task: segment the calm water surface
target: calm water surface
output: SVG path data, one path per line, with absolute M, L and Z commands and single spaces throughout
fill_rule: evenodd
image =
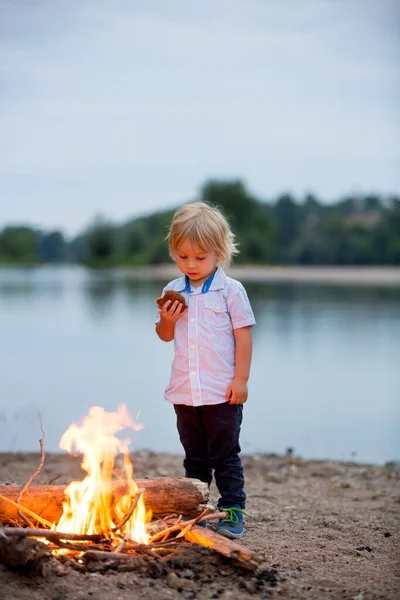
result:
M 0 269 L 0 451 L 38 451 L 41 433 L 38 412 L 42 418 L 47 451 L 57 451 L 60 437 L 69 425 L 87 413 L 91 406 L 99 405 L 113 411 L 119 403 L 126 403 L 133 415 L 139 411 L 144 430 L 133 434 L 133 449 L 181 452 L 172 407 L 163 401 L 163 392 L 168 380 L 173 347 L 158 340 L 154 332 L 155 300 L 166 282 L 127 281 L 115 273 L 93 273 L 79 268 L 45 269 Z M 352 459 L 380 463 L 400 457 L 400 290 L 390 289 L 256 283 L 246 285 L 258 323 L 254 330 L 254 353 L 249 400 L 245 407 L 241 446 L 244 452 L 284 452 L 287 447 L 293 447 L 296 454 L 308 458 Z

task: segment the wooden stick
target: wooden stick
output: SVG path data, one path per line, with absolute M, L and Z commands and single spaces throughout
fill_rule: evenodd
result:
M 181 544 L 183 540 L 179 540 L 179 542 L 176 541 L 176 537 L 170 540 L 170 541 L 145 544 L 129 544 L 129 542 L 126 546 L 126 550 L 139 550 L 143 547 L 154 548 L 156 549 L 168 547 L 177 547 Z
M 92 560 L 100 561 L 106 559 L 113 559 L 124 562 L 129 561 L 136 560 L 137 556 L 132 552 L 128 553 L 125 552 L 113 553 L 105 551 L 93 550 L 89 550 L 82 556 L 82 560 L 87 561 Z M 144 544 L 137 544 L 136 548 L 129 548 L 129 550 L 135 550 L 133 552 L 144 553 L 153 557 L 159 558 L 157 554 L 151 550 L 152 546 Z
M 79 541 L 90 541 L 94 543 L 99 543 L 105 540 L 104 536 L 100 534 L 76 534 L 37 528 L 36 529 L 26 528 L 17 528 L 9 527 L 1 529 L 0 531 L 10 538 L 15 536 L 22 537 L 42 537 L 51 541 L 54 541 L 55 539 Z
M 42 434 L 43 434 L 39 441 L 41 452 L 41 458 L 39 466 L 36 470 L 30 477 L 26 483 L 21 490 L 18 496 L 17 503 L 19 504 L 24 493 L 29 487 L 35 478 L 40 472 L 44 463 L 45 458 L 44 445 L 44 433 L 40 413 L 39 415 L 40 425 Z
M 190 521 L 185 525 L 184 526 L 181 531 L 176 537 L 178 540 L 180 537 L 184 537 L 187 532 L 196 524 L 197 524 L 202 521 L 202 518 L 210 511 L 207 507 L 199 516 L 194 519 Z
M 139 489 L 131 506 L 128 512 L 120 523 L 111 530 L 115 532 L 125 525 L 128 520 L 130 519 L 138 504 L 140 498 L 144 491 L 143 487 Z
M 58 556 L 58 560 L 63 564 L 67 566 L 69 566 L 75 570 L 80 571 L 78 572 L 86 573 L 86 567 L 83 565 L 70 558 L 65 555 Z
M 21 499 L 24 493 L 29 487 L 34 479 L 40 472 L 44 463 L 45 458 L 44 443 L 44 434 L 41 417 L 39 412 L 40 429 L 41 427 L 42 436 L 39 440 L 40 447 L 41 451 L 41 458 L 40 463 L 38 467 L 28 480 L 27 482 L 20 492 L 16 501 L 17 504 L 20 504 Z M 18 515 L 25 523 L 28 527 L 32 526 L 28 518 L 24 515 L 22 511 L 18 510 Z
M 82 543 L 78 544 L 78 543 L 74 544 L 70 542 L 59 540 L 61 539 L 53 539 L 52 544 L 58 548 L 61 548 L 81 553 L 86 551 L 93 550 L 103 550 L 103 546 L 94 544 L 92 543 L 88 544 Z
M 176 523 L 168 528 L 159 532 L 155 533 L 150 540 L 148 544 L 152 544 L 155 541 L 161 538 L 164 539 L 164 535 L 166 537 L 171 533 L 178 531 L 182 531 L 184 528 L 188 530 L 196 523 L 223 518 L 226 518 L 227 513 L 223 511 L 219 512 L 210 514 L 206 514 L 197 521 L 193 519 L 189 521 L 184 521 L 182 522 L 179 517 Z
M 0 495 L 0 500 L 13 506 L 17 508 L 16 512 L 20 511 L 24 512 L 32 517 L 41 524 L 50 528 L 54 525 L 52 523 L 41 517 L 31 510 L 25 507 L 19 505 L 11 499 L 1 494 Z M 9 520 L 5 520 L 2 522 L 8 523 L 11 521 Z M 11 487 L 10 485 L 6 487 Z M 0 522 L 2 521 L 0 517 Z
M 54 539 L 49 546 L 52 550 L 64 549 L 73 552 L 77 552 L 81 553 L 93 548 L 94 549 L 101 549 L 101 546 L 94 545 L 90 544 L 75 544 L 68 542 L 64 542 L 60 540 Z
M 209 547 L 231 560 L 233 564 L 237 565 L 252 571 L 256 570 L 263 560 L 261 557 L 249 549 L 237 543 L 237 542 L 224 537 L 210 530 L 195 525 L 185 536 L 188 541 L 198 543 L 204 546 Z
M 134 502 L 131 507 L 126 516 L 120 524 L 115 530 L 123 526 L 129 519 L 133 513 L 137 506 L 140 498 L 144 490 L 140 489 L 137 494 Z M 132 535 L 131 531 L 128 531 L 123 539 L 119 545 L 114 552 L 117 553 L 122 552 L 127 542 Z

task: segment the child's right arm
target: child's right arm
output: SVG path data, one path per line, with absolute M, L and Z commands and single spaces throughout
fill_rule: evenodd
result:
M 171 304 L 170 300 L 166 301 L 161 310 L 160 317 L 160 321 L 156 325 L 156 330 L 157 334 L 162 341 L 168 342 L 174 339 L 175 324 L 187 311 L 187 309 L 183 309 L 183 305 L 177 301 Z

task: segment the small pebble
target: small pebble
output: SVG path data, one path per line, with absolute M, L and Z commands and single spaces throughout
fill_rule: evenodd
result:
M 257 591 L 257 589 L 254 583 L 246 581 L 242 581 L 244 582 L 241 582 L 241 587 L 251 594 L 255 594 Z
M 170 572 L 167 577 L 167 585 L 172 589 L 178 589 L 182 587 L 182 582 L 180 578 L 174 573 Z

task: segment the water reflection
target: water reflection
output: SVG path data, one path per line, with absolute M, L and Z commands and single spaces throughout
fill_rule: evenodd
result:
M 89 316 L 96 320 L 107 319 L 111 312 L 115 309 L 119 284 L 113 280 L 101 280 L 89 282 L 82 286 L 83 296 L 88 312 Z

